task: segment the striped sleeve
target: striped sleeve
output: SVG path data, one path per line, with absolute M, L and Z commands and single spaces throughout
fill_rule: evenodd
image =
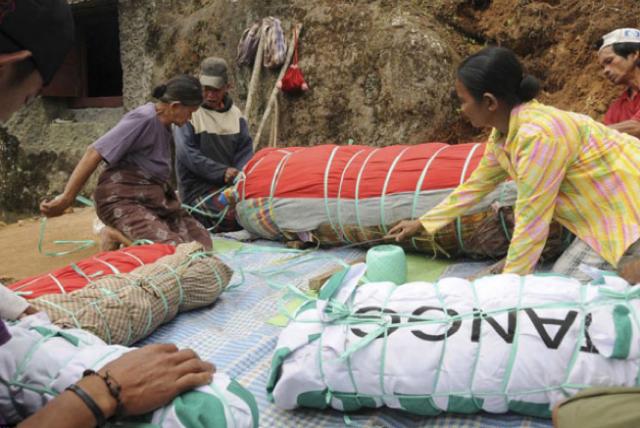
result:
M 523 136 L 514 147 L 511 157 L 514 161 L 518 195 L 514 211 L 515 217 L 515 226 L 503 272 L 523 275 L 531 273 L 537 263 L 547 239 L 550 223 L 553 216 L 560 186 L 563 181 L 569 161 L 569 150 L 563 140 L 549 138 L 543 134 L 536 134 Z
M 477 203 L 507 177 L 507 173 L 499 164 L 493 150 L 494 144 L 490 143 L 486 146 L 485 152 L 477 167 L 466 182 L 459 186 L 446 198 L 439 204 L 420 218 L 420 222 L 430 235 L 436 232 L 459 216 L 463 214 Z

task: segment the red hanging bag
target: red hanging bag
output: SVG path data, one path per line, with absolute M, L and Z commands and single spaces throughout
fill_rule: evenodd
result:
M 282 79 L 277 83 L 277 87 L 283 92 L 295 94 L 305 92 L 309 89 L 308 84 L 305 82 L 303 74 L 298 65 L 298 35 L 297 30 L 294 29 L 295 33 L 294 50 L 294 54 L 293 63 L 290 65 Z

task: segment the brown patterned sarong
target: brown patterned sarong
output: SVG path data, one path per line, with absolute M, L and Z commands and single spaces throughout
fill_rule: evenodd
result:
M 208 231 L 185 211 L 171 186 L 158 180 L 141 170 L 132 169 L 108 169 L 101 174 L 94 195 L 97 215 L 104 224 L 118 230 L 132 240 L 139 240 L 144 239 L 156 242 L 175 245 L 195 241 L 199 242 L 209 251 L 212 247 L 212 242 Z

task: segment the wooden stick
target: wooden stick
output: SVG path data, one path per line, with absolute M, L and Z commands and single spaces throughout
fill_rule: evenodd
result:
M 254 62 L 251 79 L 250 81 L 245 109 L 245 116 L 248 124 L 251 125 L 251 112 L 255 95 L 256 88 L 262 66 L 263 57 L 264 33 L 264 27 L 265 26 L 261 25 L 260 30 L 260 37 L 256 55 Z
M 336 273 L 344 269 L 344 267 L 340 266 L 339 267 L 335 267 L 325 272 L 314 277 L 309 280 L 309 289 L 316 291 L 318 291 L 331 276 Z M 362 263 L 365 262 L 365 257 L 360 257 L 355 260 L 347 264 L 354 265 L 358 263 Z
M 279 74 L 274 87 L 269 98 L 266 108 L 263 115 L 257 132 L 253 141 L 254 147 L 254 152 L 259 144 L 260 138 L 264 127 L 273 107 L 276 98 L 279 92 L 277 85 L 277 82 L 280 82 L 289 66 L 295 49 L 295 42 L 296 32 L 298 36 L 302 28 L 302 24 L 296 24 L 294 27 L 294 31 L 291 37 L 286 60 Z
M 273 148 L 277 147 L 279 130 L 279 104 L 277 96 L 274 103 L 273 116 L 269 146 Z

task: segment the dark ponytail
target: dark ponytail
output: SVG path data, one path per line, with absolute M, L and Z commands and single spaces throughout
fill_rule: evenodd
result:
M 155 87 L 152 94 L 154 98 L 166 103 L 179 102 L 186 106 L 199 106 L 203 103 L 202 87 L 198 79 L 192 76 L 186 75 L 178 75 L 169 80 L 165 83 Z
M 539 81 L 531 75 L 523 75 L 522 66 L 515 54 L 507 48 L 491 46 L 483 49 L 465 59 L 458 68 L 457 77 L 475 99 L 480 101 L 485 93 L 491 93 L 497 98 L 504 101 L 511 107 L 532 100 L 540 91 Z

